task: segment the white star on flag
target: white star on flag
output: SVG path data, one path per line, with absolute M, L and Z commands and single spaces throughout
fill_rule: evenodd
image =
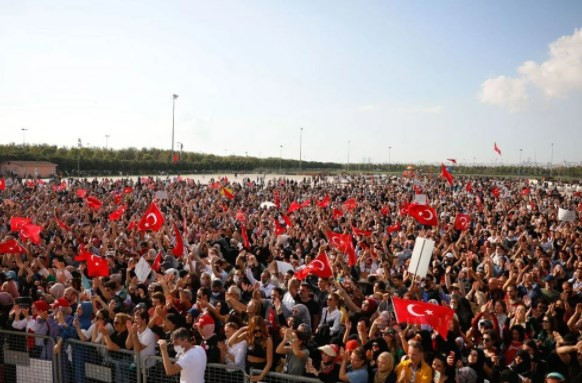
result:
M 429 310 L 427 310 L 424 312 L 428 315 L 433 315 L 433 311 Z

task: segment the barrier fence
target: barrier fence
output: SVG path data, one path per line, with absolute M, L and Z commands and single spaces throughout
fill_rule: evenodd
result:
M 306 377 L 302 376 L 292 375 L 274 372 L 269 372 L 261 382 L 268 383 L 296 383 L 300 382 L 309 383 L 322 383 L 320 379 Z M 262 372 L 262 370 L 250 369 L 251 376 L 256 375 L 260 375 Z
M 127 350 L 109 351 L 105 345 L 70 339 L 63 343 L 59 352 L 54 353 L 55 341 L 51 337 L 16 331 L 8 331 L 0 330 L 0 383 L 179 383 L 179 374 L 169 377 L 165 372 L 161 356 L 149 356 L 142 359 L 138 357 L 136 352 Z M 205 374 L 205 383 L 250 383 L 249 375 L 242 369 L 220 364 L 207 364 Z M 322 383 L 317 379 L 271 372 L 262 381 L 266 383 Z M 251 375 L 260 375 L 261 370 L 251 370 Z
M 38 335 L 15 331 L 0 331 L 0 382 L 13 383 L 47 383 L 60 382 L 58 367 L 58 363 L 54 363 L 52 356 L 52 351 L 55 345 L 54 341 L 51 337 Z

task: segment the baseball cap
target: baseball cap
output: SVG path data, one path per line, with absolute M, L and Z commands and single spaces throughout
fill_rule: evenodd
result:
M 346 341 L 345 347 L 346 351 L 352 351 L 359 347 L 359 345 L 358 341 L 352 339 L 347 342 Z
M 207 315 L 201 315 L 196 322 L 196 326 L 200 328 L 201 328 L 207 325 L 213 325 L 215 324 L 214 320 L 211 316 Z
M 546 379 L 551 379 L 559 381 L 564 381 L 565 379 L 565 378 L 561 373 L 557 372 L 551 372 L 546 375 Z
M 45 301 L 41 300 L 38 300 L 33 303 L 33 305 L 37 311 L 42 312 L 46 312 L 49 310 L 49 306 Z
M 328 344 L 330 345 L 325 345 L 318 348 L 318 350 L 322 351 L 323 352 L 327 355 L 331 357 L 335 357 L 338 355 L 339 349 L 337 345 L 335 344 Z
M 70 305 L 66 298 L 58 298 L 53 304 L 52 308 L 55 309 L 61 307 L 70 307 Z

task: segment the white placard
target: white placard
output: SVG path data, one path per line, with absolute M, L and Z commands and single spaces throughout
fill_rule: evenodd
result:
M 433 250 L 435 245 L 435 241 L 427 239 L 421 237 L 417 237 L 409 265 L 408 272 L 420 277 L 423 278 L 426 276 L 432 257 Z
M 136 275 L 139 280 L 143 283 L 147 278 L 151 271 L 151 268 L 147 261 L 142 257 L 141 257 L 134 269 Z
M 424 194 L 415 194 L 414 200 L 413 203 L 421 205 L 427 205 L 427 196 Z
M 168 199 L 168 195 L 167 191 L 162 190 L 155 192 L 155 198 L 159 199 L 160 200 L 164 199 Z
M 558 219 L 559 221 L 572 222 L 576 220 L 576 212 L 560 208 L 559 207 L 558 215 Z

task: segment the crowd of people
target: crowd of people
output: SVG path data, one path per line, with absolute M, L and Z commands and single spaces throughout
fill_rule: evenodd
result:
M 582 228 L 579 219 L 559 221 L 558 208 L 579 212 L 582 199 L 579 192 L 561 193 L 543 180 L 535 184 L 525 179 L 454 178 L 452 187 L 439 176 L 398 177 L 354 176 L 341 182 L 319 177 L 293 180 L 212 179 L 207 186 L 186 178 L 52 181 L 48 182 L 13 182 L 0 193 L 0 246 L 14 240 L 24 251 L 1 253 L 0 329 L 47 335 L 54 339 L 54 347 L 31 336 L 26 346 L 31 356 L 48 360 L 60 359 L 73 367 L 64 382 L 85 382 L 82 354 L 73 348 L 91 343 L 103 345 L 110 352 L 100 356 L 114 366 L 116 382 L 131 382 L 132 359 L 122 350 L 135 350 L 145 368 L 158 369 L 147 357 L 161 355 L 164 375 L 180 375 L 180 382 L 203 382 L 206 365 L 212 363 L 243 369 L 251 381 L 266 381 L 270 372 L 316 378 L 325 383 L 416 383 L 581 382 L 582 378 Z M 447 334 L 440 334 L 430 326 L 399 323 L 391 300 L 396 297 L 451 307 L 455 313 Z M 407 271 L 417 237 L 436 241 L 427 276 L 420 278 Z M 420 195 L 438 212 L 438 226 L 422 225 L 402 208 Z M 154 200 L 165 222 L 155 230 L 142 230 L 137 223 Z M 329 261 L 332 276 L 296 275 L 323 252 Z M 42 227 L 39 241 L 32 241 L 13 227 L 18 217 Z M 350 267 L 346 247 L 333 246 L 328 232 L 348 234 L 357 260 Z M 107 272 L 96 277 L 87 267 L 93 256 L 107 262 Z M 465 230 L 456 230 L 454 223 L 457 213 L 467 214 L 471 221 Z M 143 276 L 143 259 L 152 270 Z M 109 215 L 123 207 L 118 217 Z M 101 202 L 88 201 L 89 195 Z

